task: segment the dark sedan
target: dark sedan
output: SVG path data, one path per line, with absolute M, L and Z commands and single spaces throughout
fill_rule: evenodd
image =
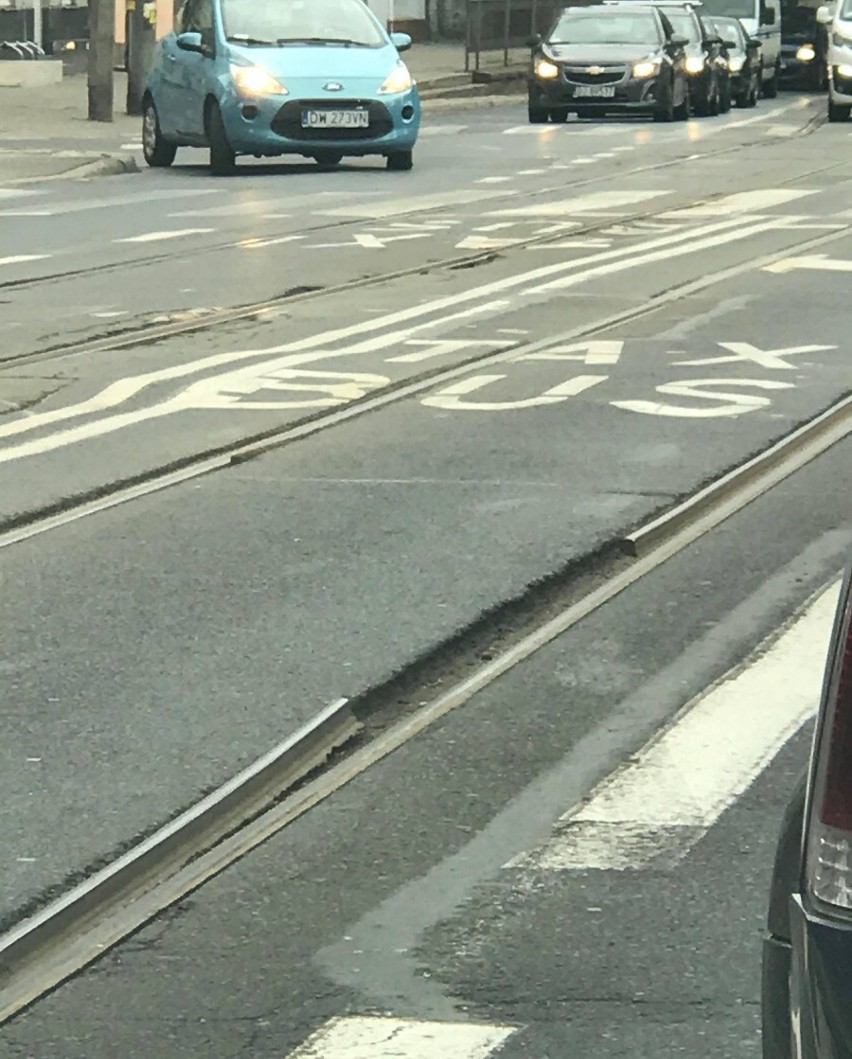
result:
M 844 583 L 830 651 L 810 766 L 791 802 L 782 829 L 773 878 L 763 965 L 763 1052 L 765 1059 L 846 1059 L 852 1058 L 852 570 Z
M 703 20 L 706 27 L 723 39 L 729 74 L 729 90 L 731 98 L 740 107 L 756 107 L 761 92 L 762 46 L 760 41 L 749 36 L 738 19 L 730 17 L 710 17 Z
M 564 10 L 546 38 L 532 40 L 533 52 L 529 83 L 529 122 L 566 121 L 571 111 L 582 117 L 613 113 L 633 113 L 651 115 L 658 121 L 686 120 L 690 113 L 684 61 L 684 40 L 677 37 L 666 17 L 654 8 L 631 4 L 629 11 L 613 4 Z
M 679 4 L 666 0 L 662 0 L 661 6 L 677 33 L 688 40 L 686 51 L 686 70 L 689 77 L 690 99 L 694 113 L 700 116 L 716 115 L 723 107 L 726 97 L 727 66 L 721 62 L 723 47 L 721 39 L 706 28 L 694 7 L 687 3 Z

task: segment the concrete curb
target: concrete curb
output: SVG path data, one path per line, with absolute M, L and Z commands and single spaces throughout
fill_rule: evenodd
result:
M 80 162 L 61 173 L 20 178 L 6 182 L 8 186 L 14 186 L 64 180 L 81 180 L 104 176 L 112 176 L 139 173 L 139 168 L 135 158 L 129 154 L 93 154 L 89 159 Z
M 449 98 L 423 99 L 422 104 L 424 113 L 435 112 L 445 112 L 486 107 L 491 108 L 501 106 L 518 105 L 526 98 L 524 94 L 519 92 L 496 95 L 482 96 L 473 96 L 461 98 Z

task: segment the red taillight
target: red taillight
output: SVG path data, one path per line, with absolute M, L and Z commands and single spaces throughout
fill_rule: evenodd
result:
M 846 582 L 832 644 L 833 650 L 826 682 L 822 718 L 815 747 L 812 807 L 808 828 L 805 880 L 809 892 L 822 905 L 846 914 L 852 913 L 852 576 Z
M 830 740 L 826 764 L 825 779 L 820 816 L 821 821 L 828 826 L 842 830 L 852 831 L 852 626 L 847 613 L 846 643 L 841 648 L 842 657 L 831 729 L 825 734 Z

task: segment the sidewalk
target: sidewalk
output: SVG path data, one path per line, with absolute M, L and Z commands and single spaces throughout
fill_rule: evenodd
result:
M 135 150 L 140 140 L 140 119 L 125 114 L 126 74 L 115 73 L 115 118 L 111 124 L 87 121 L 87 84 L 85 75 L 69 76 L 60 84 L 34 89 L 0 87 L 0 185 L 63 177 L 85 177 L 135 171 L 137 167 Z M 510 67 L 503 66 L 503 51 L 481 54 L 482 83 L 473 84 L 473 75 L 464 71 L 464 45 L 460 43 L 415 45 L 404 57 L 420 87 L 427 108 L 438 109 L 469 104 L 518 88 L 517 77 L 529 55 L 525 52 L 510 52 Z

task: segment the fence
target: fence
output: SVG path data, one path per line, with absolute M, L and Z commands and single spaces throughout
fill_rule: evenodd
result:
M 482 52 L 503 51 L 503 65 L 508 67 L 510 50 L 525 47 L 530 36 L 547 32 L 559 11 L 568 6 L 569 0 L 466 0 L 465 71 L 471 71 L 471 60 L 475 71 L 480 69 Z

